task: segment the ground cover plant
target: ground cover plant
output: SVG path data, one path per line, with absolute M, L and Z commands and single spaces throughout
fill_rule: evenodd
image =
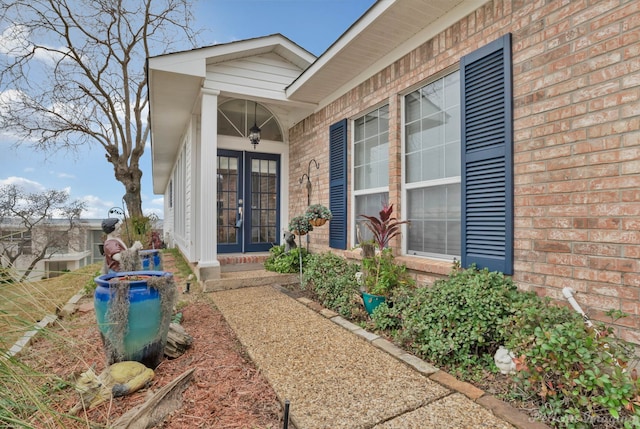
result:
M 303 270 L 307 260 L 308 253 L 305 248 L 296 247 L 285 253 L 285 245 L 278 245 L 272 247 L 269 251 L 269 255 L 265 261 L 264 265 L 267 270 L 280 273 L 298 273 L 300 270 L 300 251 L 302 254 L 302 260 Z
M 328 252 L 321 254 L 313 254 L 308 257 L 304 272 L 304 285 L 315 294 L 316 300 L 326 307 L 332 309 L 344 317 L 351 319 L 365 317 L 360 304 L 359 291 L 359 286 L 356 280 L 356 274 L 360 268 L 358 264 L 352 263 L 339 256 Z
M 640 428 L 640 384 L 637 379 L 633 348 L 613 336 L 611 330 L 601 324 L 593 329 L 587 329 L 581 316 L 567 307 L 557 305 L 531 292 L 520 292 L 510 278 L 498 273 L 474 268 L 462 269 L 456 264 L 448 277 L 428 286 L 399 288 L 394 293 L 390 305 L 383 302 L 368 319 L 357 296 L 358 286 L 353 273 L 360 267 L 330 253 L 310 255 L 305 273 L 305 286 L 312 289 L 318 302 L 353 321 L 390 339 L 403 348 L 464 380 L 483 387 L 488 379 L 503 380 L 498 396 L 520 408 L 534 418 L 554 428 Z M 512 376 L 501 376 L 492 358 L 501 344 L 514 353 L 517 370 Z M 611 311 L 613 317 L 624 316 L 619 311 Z

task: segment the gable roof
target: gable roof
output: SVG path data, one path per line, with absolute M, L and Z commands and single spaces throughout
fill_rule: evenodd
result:
M 148 64 L 149 100 L 152 132 L 151 137 L 153 188 L 154 193 L 163 193 L 168 183 L 171 172 L 180 144 L 181 138 L 194 111 L 206 78 L 208 66 L 229 62 L 244 58 L 273 54 L 290 63 L 301 72 L 313 62 L 316 57 L 280 34 L 267 36 L 152 57 L 147 60 Z M 282 85 L 283 99 L 285 87 L 287 83 Z
M 292 100 L 324 105 L 403 56 L 446 29 L 484 4 L 489 0 L 379 0 L 359 19 L 287 88 L 287 95 Z
M 167 186 L 181 137 L 192 113 L 197 109 L 196 104 L 207 75 L 207 66 L 271 53 L 278 55 L 300 69 L 300 74 L 283 89 L 282 101 L 288 102 L 301 118 L 322 107 L 449 27 L 487 2 L 489 0 L 379 0 L 318 58 L 280 34 L 245 40 L 148 58 L 149 92 L 152 133 L 152 169 L 154 193 L 163 193 Z

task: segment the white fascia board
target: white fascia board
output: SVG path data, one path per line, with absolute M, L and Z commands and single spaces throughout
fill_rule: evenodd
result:
M 200 54 L 196 54 L 194 50 L 194 52 L 181 53 L 149 58 L 149 69 L 154 70 L 163 71 L 200 77 L 206 77 L 206 61 Z
M 370 10 L 366 13 L 357 21 L 333 44 L 306 70 L 302 74 L 299 78 L 290 85 L 287 89 L 287 94 L 294 94 L 308 79 L 312 77 L 315 69 L 320 69 L 333 59 L 334 55 L 342 50 L 356 37 L 373 22 L 388 8 L 399 0 L 380 0 L 373 5 Z
M 410 39 L 377 61 L 363 72 L 352 79 L 327 97 L 318 103 L 318 109 L 323 108 L 353 88 L 391 64 L 417 48 L 423 44 L 476 10 L 489 0 L 465 0 L 432 24 L 426 27 Z

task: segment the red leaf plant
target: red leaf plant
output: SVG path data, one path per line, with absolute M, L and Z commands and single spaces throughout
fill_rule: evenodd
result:
M 398 221 L 396 217 L 392 217 L 393 211 L 393 204 L 383 203 L 383 206 L 379 213 L 379 217 L 371 216 L 362 214 L 360 216 L 365 218 L 369 221 L 364 223 L 371 232 L 372 232 L 374 241 L 376 242 L 380 251 L 384 250 L 387 246 L 390 240 L 401 232 L 400 225 L 409 223 L 409 221 Z

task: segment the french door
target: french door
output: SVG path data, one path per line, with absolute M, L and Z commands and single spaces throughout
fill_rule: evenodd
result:
M 219 149 L 217 156 L 217 253 L 238 253 L 268 251 L 274 244 L 278 244 L 279 235 L 280 175 L 280 155 L 226 150 Z

